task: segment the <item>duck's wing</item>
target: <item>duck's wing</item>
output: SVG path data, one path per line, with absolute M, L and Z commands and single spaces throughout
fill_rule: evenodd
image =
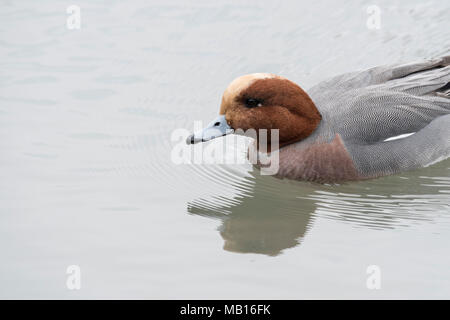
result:
M 335 94 L 335 91 L 339 92 L 359 88 L 386 83 L 391 80 L 400 79 L 413 74 L 437 68 L 442 68 L 450 65 L 450 55 L 442 57 L 421 61 L 405 64 L 399 64 L 374 67 L 366 70 L 347 73 L 336 76 L 319 83 L 307 91 L 314 97 L 328 96 L 330 94 Z
M 435 85 L 417 87 L 403 84 L 396 84 L 396 89 L 389 90 L 384 87 L 376 87 L 352 90 L 340 97 L 335 103 L 343 103 L 335 106 L 335 112 L 327 113 L 326 120 L 334 132 L 340 135 L 359 172 L 366 177 L 375 177 L 427 166 L 450 157 L 450 97 L 442 97 L 433 93 L 437 91 L 420 96 L 405 92 L 409 90 L 423 92 L 425 87 L 434 89 Z M 405 91 L 395 91 L 400 88 L 409 88 Z M 450 73 L 446 80 L 450 82 Z M 404 134 L 411 134 L 406 138 Z M 402 139 L 397 137 L 403 135 Z
M 358 76 L 343 75 L 341 83 L 322 94 L 316 91 L 308 91 L 328 125 L 326 127 L 331 129 L 349 141 L 354 141 L 358 143 L 373 143 L 380 142 L 397 135 L 416 132 L 423 128 L 436 118 L 450 113 L 450 64 L 450 56 L 419 63 L 402 65 L 390 69 L 386 67 L 377 67 L 364 72 L 360 72 Z M 344 86 L 348 89 L 335 90 L 336 86 Z M 366 74 L 365 78 L 361 78 L 361 74 Z M 315 90 L 324 85 L 319 84 Z M 355 82 L 356 77 L 361 79 Z
M 428 166 L 446 159 L 450 157 L 450 114 L 436 118 L 425 127 L 413 134 L 405 138 L 371 144 L 362 144 L 346 143 L 346 147 L 350 154 L 356 167 L 362 176 L 369 178 L 398 173 L 404 171 Z
M 328 125 L 335 133 L 339 133 L 345 140 L 360 144 L 373 144 L 403 134 L 417 132 L 439 117 L 450 114 L 450 97 L 444 97 L 434 94 L 429 94 L 420 96 L 384 88 L 373 88 L 354 89 L 335 97 L 335 99 L 327 104 L 325 109 L 322 104 L 319 109 Z M 423 91 L 426 86 L 414 89 Z M 450 82 L 450 68 L 447 80 Z
M 336 134 L 340 135 L 353 158 L 360 172 L 367 176 L 382 175 L 428 165 L 438 160 L 450 156 L 450 66 L 445 66 L 443 62 L 448 61 L 443 58 L 424 69 L 417 71 L 417 65 L 410 64 L 398 67 L 396 71 L 375 72 L 379 75 L 366 78 L 366 86 L 360 86 L 355 83 L 351 86 L 351 81 L 347 82 L 347 89 L 329 91 L 332 96 L 313 98 L 323 116 L 330 137 Z M 389 139 L 407 133 L 413 134 L 406 138 L 395 140 Z

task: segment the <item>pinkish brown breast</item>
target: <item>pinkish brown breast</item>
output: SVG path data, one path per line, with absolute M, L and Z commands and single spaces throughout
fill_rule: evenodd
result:
M 291 179 L 311 181 L 322 183 L 342 182 L 344 181 L 364 179 L 357 170 L 340 136 L 337 134 L 331 142 L 327 143 L 319 143 L 304 147 L 299 147 L 294 144 L 280 149 L 279 158 L 279 170 L 277 176 Z

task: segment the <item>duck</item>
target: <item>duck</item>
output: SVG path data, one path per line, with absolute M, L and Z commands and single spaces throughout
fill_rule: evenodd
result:
M 231 82 L 223 93 L 218 117 L 203 129 L 186 138 L 187 145 L 208 141 L 229 134 L 238 132 L 278 129 L 278 140 L 276 144 L 267 137 L 268 148 L 266 152 L 271 153 L 271 145 L 276 146 L 279 159 L 278 169 L 275 175 L 280 178 L 327 183 L 337 183 L 375 178 L 429 166 L 450 157 L 450 55 L 441 57 L 413 62 L 373 67 L 368 69 L 341 74 L 320 82 L 306 91 L 294 82 L 282 76 L 269 73 L 257 73 L 240 76 Z

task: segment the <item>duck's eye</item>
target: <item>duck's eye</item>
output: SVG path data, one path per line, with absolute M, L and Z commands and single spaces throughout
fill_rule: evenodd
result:
M 262 106 L 262 102 L 259 100 L 252 98 L 248 98 L 247 100 L 246 98 L 245 104 L 246 102 L 246 107 L 251 108 Z

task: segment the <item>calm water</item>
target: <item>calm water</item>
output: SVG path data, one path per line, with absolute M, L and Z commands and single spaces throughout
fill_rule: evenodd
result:
M 171 133 L 178 128 L 193 129 L 194 120 L 210 121 L 217 113 L 222 92 L 231 79 L 249 72 L 279 73 L 307 88 L 321 80 L 339 73 L 377 65 L 437 56 L 450 52 L 449 1 L 375 1 L 381 10 L 381 29 L 369 30 L 366 25 L 368 1 L 313 1 L 291 1 L 279 5 L 271 1 L 210 2 L 201 0 L 188 5 L 183 1 L 104 1 L 0 1 L 0 289 L 0 298 L 384 298 L 450 298 L 450 160 L 421 170 L 375 180 L 341 185 L 321 185 L 281 180 L 260 174 L 248 165 L 175 165 L 171 160 Z M 81 7 L 81 29 L 68 30 L 66 8 L 73 3 Z M 81 290 L 68 290 L 66 269 L 70 264 L 81 267 Z M 366 268 L 376 264 L 381 269 L 381 290 L 368 290 Z

